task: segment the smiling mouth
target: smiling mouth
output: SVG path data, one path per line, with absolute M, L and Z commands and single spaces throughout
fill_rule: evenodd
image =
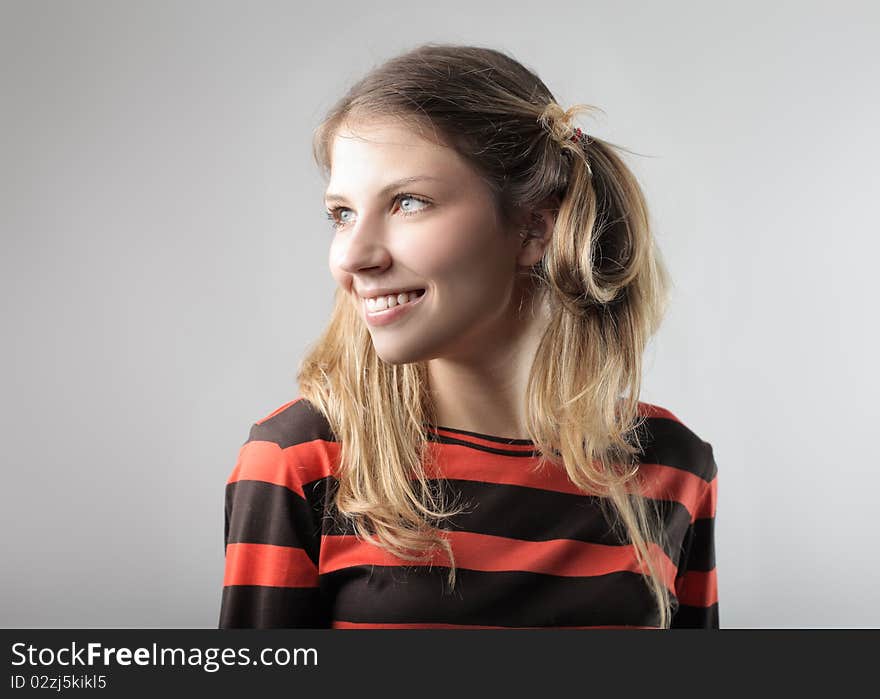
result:
M 362 300 L 367 313 L 374 315 L 393 310 L 396 308 L 409 305 L 415 302 L 425 294 L 426 289 L 418 289 L 407 292 L 403 292 L 399 294 L 393 294 Z M 388 305 L 387 301 L 390 296 L 394 301 L 394 305 Z M 406 300 L 400 303 L 400 296 L 405 296 Z
M 420 289 L 407 294 L 407 301 L 401 304 L 397 304 L 392 307 L 383 308 L 379 307 L 372 309 L 367 305 L 366 299 L 363 300 L 364 316 L 366 321 L 370 326 L 377 327 L 396 324 L 400 320 L 415 312 L 427 294 L 427 289 Z

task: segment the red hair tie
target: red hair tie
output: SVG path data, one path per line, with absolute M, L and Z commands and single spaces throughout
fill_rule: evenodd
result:
M 578 127 L 577 127 L 572 135 L 569 140 L 578 143 L 579 141 L 583 145 L 587 145 L 590 141 L 587 135 Z

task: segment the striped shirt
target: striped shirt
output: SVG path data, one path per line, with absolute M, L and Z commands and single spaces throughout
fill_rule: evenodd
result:
M 465 509 L 442 524 L 455 556 L 457 582 L 451 594 L 446 580 L 448 566 L 407 561 L 357 537 L 352 525 L 336 513 L 332 498 L 341 448 L 324 416 L 301 396 L 254 423 L 225 488 L 225 569 L 219 628 L 592 628 L 597 627 L 658 628 L 660 616 L 652 593 L 640 574 L 633 546 L 611 530 L 598 507 L 599 498 L 577 489 L 560 467 L 533 468 L 539 461 L 532 442 L 431 425 L 428 437 L 436 458 L 428 477 L 441 479 L 450 504 L 466 504 Z M 719 628 L 714 542 L 717 471 L 711 447 L 666 409 L 640 402 L 638 411 L 647 418 L 641 432 L 640 471 L 648 488 L 644 494 L 658 506 L 666 536 L 649 544 L 661 557 L 664 578 L 674 600 L 673 628 Z

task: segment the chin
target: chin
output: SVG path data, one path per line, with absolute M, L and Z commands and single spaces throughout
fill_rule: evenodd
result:
M 413 348 L 397 347 L 392 348 L 377 346 L 374 341 L 374 349 L 382 361 L 390 365 L 402 365 L 417 362 L 423 359 L 421 353 L 413 351 Z

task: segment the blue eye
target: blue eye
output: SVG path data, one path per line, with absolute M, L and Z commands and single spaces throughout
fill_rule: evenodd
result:
M 399 200 L 410 200 L 426 204 L 429 204 L 426 200 L 410 195 L 402 195 Z M 418 209 L 414 211 L 410 210 L 409 212 L 401 207 L 402 214 L 406 216 L 415 214 L 423 209 Z
M 332 227 L 337 228 L 341 228 L 345 223 L 345 222 L 338 220 L 339 212 L 342 211 L 349 210 L 344 207 L 334 207 L 326 212 L 326 217 L 331 223 Z
M 332 228 L 339 230 L 351 221 L 341 219 L 341 212 L 352 211 L 348 207 L 338 206 L 327 210 L 325 215 L 330 222 Z M 394 201 L 411 200 L 425 204 L 425 206 L 415 210 L 408 210 L 401 207 L 400 209 L 403 216 L 410 216 L 419 213 L 430 206 L 430 202 L 420 197 L 404 193 L 402 193 L 394 196 Z

